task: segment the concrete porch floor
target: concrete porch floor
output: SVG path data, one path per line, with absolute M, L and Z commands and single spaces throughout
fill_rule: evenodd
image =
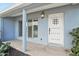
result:
M 31 55 L 32 56 L 68 56 L 68 54 L 63 48 L 51 47 L 43 45 L 30 42 L 29 42 L 28 46 L 28 50 L 24 53 Z M 16 40 L 12 41 L 9 42 L 11 42 L 11 46 L 21 51 L 22 51 L 22 41 L 20 40 Z

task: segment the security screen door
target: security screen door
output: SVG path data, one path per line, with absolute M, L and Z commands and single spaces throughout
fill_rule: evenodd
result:
M 50 43 L 54 43 L 63 45 L 64 41 L 64 33 L 63 35 L 64 31 L 64 14 L 62 13 L 57 13 L 55 14 L 50 14 L 48 17 L 48 42 Z

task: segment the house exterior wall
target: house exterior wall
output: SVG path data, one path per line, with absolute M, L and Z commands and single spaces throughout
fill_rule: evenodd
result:
M 39 13 L 30 14 L 28 15 L 28 19 L 38 19 L 38 38 L 34 38 L 32 39 L 32 38 L 29 38 L 29 41 L 34 42 L 34 43 L 45 44 L 46 45 L 48 41 L 48 35 L 47 34 L 48 34 L 48 21 L 47 18 L 43 19 L 40 18 L 40 14 Z M 20 30 L 18 29 L 18 23 L 17 22 L 18 22 L 22 20 L 22 16 L 19 16 L 15 18 L 16 19 L 16 22 L 17 24 L 16 24 L 16 37 L 17 39 L 19 38 L 19 35 L 18 34 L 19 34 L 19 31 L 18 30 Z M 37 14 L 38 16 L 36 16 Z M 35 16 L 36 16 L 36 17 Z M 42 40 L 41 40 L 42 39 Z
M 71 41 L 72 43 L 72 38 L 69 34 L 69 33 L 73 28 L 78 27 L 79 27 L 79 5 L 67 5 L 69 6 L 64 6 L 56 8 L 52 8 L 44 11 L 45 13 L 45 18 L 43 19 L 41 19 L 41 15 L 40 17 L 41 12 L 36 12 L 28 14 L 28 19 L 33 19 L 37 18 L 38 20 L 38 38 L 37 39 L 33 39 L 30 41 L 37 43 L 44 44 L 48 44 L 48 15 L 51 14 L 60 13 L 64 13 L 64 47 L 67 48 L 71 48 L 72 46 Z M 20 17 L 16 17 L 15 20 L 9 20 L 12 18 L 4 18 L 5 25 L 4 23 L 5 26 L 4 31 L 9 31 L 8 34 L 4 33 L 4 38 L 7 39 L 13 39 L 18 37 L 18 22 L 17 24 L 18 20 L 22 20 L 22 19 L 21 15 Z
M 79 5 L 77 5 L 75 6 L 66 8 L 68 9 L 65 13 L 65 19 L 64 23 L 65 21 L 64 26 L 64 34 L 65 38 L 64 36 L 65 41 L 64 39 L 65 47 L 65 48 L 69 48 L 72 47 L 72 38 L 69 34 L 69 32 L 71 32 L 73 28 L 79 27 Z
M 15 22 L 14 18 L 6 17 L 2 19 L 2 28 L 3 34 L 2 32 L 3 36 L 2 34 L 3 41 L 10 40 L 14 40 L 15 38 Z
M 72 37 L 69 35 L 69 33 L 73 28 L 79 27 L 79 4 L 78 5 L 68 5 L 68 6 L 62 6 L 62 7 L 58 7 L 58 8 L 52 8 L 52 9 L 48 9 L 48 10 L 43 11 L 45 12 L 45 19 L 43 20 L 42 19 L 39 19 L 39 26 L 38 27 L 39 27 L 39 32 L 43 32 L 43 33 L 40 34 L 40 33 L 38 35 L 39 35 L 39 37 L 37 41 L 37 43 L 38 41 L 42 43 L 43 42 L 43 44 L 48 44 L 47 40 L 48 41 L 48 31 L 46 29 L 48 28 L 48 16 L 49 14 L 55 14 L 55 13 L 64 13 L 64 48 L 67 48 L 68 49 L 72 47 Z M 31 14 L 29 14 L 29 17 L 31 17 L 31 18 L 40 18 L 40 14 L 41 14 L 41 12 L 35 12 L 35 13 L 31 13 Z M 40 40 L 41 37 L 44 39 Z M 46 34 L 45 36 L 43 34 Z M 45 31 L 43 32 L 43 31 Z M 44 32 L 45 32 L 45 33 Z M 42 35 L 41 35 L 42 34 Z
M 79 27 L 79 5 L 69 5 L 67 6 L 61 7 L 53 9 L 50 9 L 45 12 L 48 14 L 60 13 L 64 13 L 64 47 L 68 49 L 72 47 L 72 38 L 69 34 L 70 31 L 74 28 Z

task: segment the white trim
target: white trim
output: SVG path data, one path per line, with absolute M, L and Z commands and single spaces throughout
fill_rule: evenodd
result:
M 0 14 L 1 14 L 10 10 L 13 9 L 22 4 L 23 3 L 20 3 L 16 4 L 12 6 L 11 7 L 4 10 L 0 12 Z
M 33 3 L 25 3 L 27 4 L 23 3 L 17 3 L 11 7 L 6 9 L 2 11 L 0 11 L 0 14 L 7 12 L 11 10 L 15 10 L 21 8 L 25 6 L 27 6 Z
M 22 40 L 22 36 L 16 38 L 19 40 Z
M 36 22 L 35 23 L 33 20 L 32 25 L 38 25 L 38 21 Z
M 28 9 L 28 7 L 33 6 L 31 4 L 33 4 L 33 3 L 19 4 L 18 6 L 16 6 L 5 11 L 0 12 L 0 15 L 6 15 L 7 16 L 7 12 L 8 14 L 14 11 L 14 10 L 18 10 L 19 8 L 22 8 L 21 10 L 25 7 L 27 7 L 27 13 L 37 12 L 37 11 L 46 10 L 46 9 L 55 8 L 55 7 L 60 7 L 60 6 L 68 5 L 69 3 L 51 3 L 46 5 L 39 6 L 35 8 L 32 8 L 32 9 Z M 22 13 L 20 12 L 16 14 L 10 15 L 9 16 L 18 16 L 18 15 L 22 15 Z M 29 6 L 30 5 L 30 6 Z
M 9 13 L 13 12 L 15 10 L 19 10 L 17 9 L 22 8 L 21 10 L 24 8 L 22 7 L 27 6 L 33 3 L 17 3 L 11 7 L 0 12 L 0 13 L 1 18 L 3 15 L 7 14 L 6 15 Z M 21 12 L 21 14 L 22 14 L 22 13 Z M 2 15 L 2 16 L 1 16 L 1 15 Z
M 62 6 L 67 5 L 69 4 L 67 3 L 50 3 L 50 4 L 42 6 L 39 7 L 38 5 L 38 7 L 33 9 L 27 10 L 27 13 L 30 13 L 43 10 L 53 8 Z
M 63 15 L 63 27 L 62 25 L 63 33 L 63 45 L 62 45 L 64 48 L 64 20 L 65 16 L 64 18 L 64 13 L 62 13 Z
M 52 8 L 58 7 L 70 4 L 68 3 L 50 3 L 50 4 L 42 6 L 39 7 L 39 6 L 36 8 L 35 8 L 28 10 L 27 8 L 27 14 L 34 12 L 40 11 Z M 18 13 L 15 15 L 15 14 L 11 16 L 17 16 L 22 14 L 23 13 Z
M 63 48 L 64 46 L 64 17 L 65 19 L 64 14 L 63 12 L 63 27 L 62 25 L 63 33 Z

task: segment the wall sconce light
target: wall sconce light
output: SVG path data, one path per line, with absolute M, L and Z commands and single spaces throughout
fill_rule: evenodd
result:
M 45 14 L 43 10 L 41 13 L 41 18 L 43 19 L 45 16 Z

